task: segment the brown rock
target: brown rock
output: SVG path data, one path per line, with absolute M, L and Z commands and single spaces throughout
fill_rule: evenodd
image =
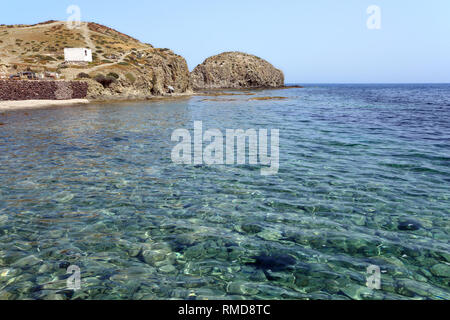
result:
M 195 90 L 208 89 L 244 88 L 280 87 L 284 86 L 284 75 L 282 71 L 277 69 L 267 61 L 253 55 L 239 52 L 226 52 L 215 56 L 211 57 L 206 60 L 200 65 L 195 68 L 191 74 L 191 81 L 192 85 Z
M 87 98 L 92 99 L 97 99 L 101 97 L 104 90 L 103 86 L 101 84 L 94 80 L 90 79 L 86 79 L 84 80 L 87 84 L 88 82 L 88 87 Z

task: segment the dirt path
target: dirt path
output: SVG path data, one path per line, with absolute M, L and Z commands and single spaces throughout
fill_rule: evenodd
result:
M 96 46 L 95 45 L 90 36 L 90 32 L 87 21 L 86 23 L 82 23 L 81 29 L 82 29 L 83 36 L 87 45 L 87 48 L 92 49 L 90 50 L 94 51 Z

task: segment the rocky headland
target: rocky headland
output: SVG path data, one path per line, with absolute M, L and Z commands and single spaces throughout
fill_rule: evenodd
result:
M 257 88 L 284 88 L 284 74 L 268 62 L 256 56 L 239 52 L 226 52 L 209 58 L 190 73 L 186 60 L 169 49 L 154 48 L 151 44 L 143 43 L 132 37 L 110 28 L 96 23 L 81 23 L 80 27 L 74 29 L 68 28 L 65 22 L 53 20 L 33 25 L 0 25 L 0 77 L 5 81 L 9 81 L 10 76 L 26 72 L 42 74 L 52 73 L 58 75 L 60 81 L 74 82 L 81 81 L 88 85 L 86 97 L 77 97 L 92 100 L 143 100 L 158 97 L 174 97 L 194 94 L 193 90 Z M 92 50 L 93 62 L 77 63 L 66 63 L 64 55 L 64 48 L 86 48 Z M 44 95 L 33 94 L 33 98 L 43 99 Z M 27 89 L 31 84 L 21 85 L 21 91 Z M 44 94 L 47 99 L 52 94 Z
M 256 56 L 240 52 L 226 52 L 207 59 L 201 64 L 196 67 L 191 74 L 191 84 L 194 90 L 217 89 L 265 88 L 284 87 L 284 75 L 282 71 L 276 68 L 271 64 L 265 60 Z
M 169 49 L 154 48 L 151 44 L 143 43 L 129 36 L 100 24 L 83 22 L 79 28 L 69 29 L 64 21 L 50 21 L 34 25 L 0 25 L 0 72 L 6 80 L 11 75 L 26 71 L 39 73 L 52 72 L 61 75 L 60 80 L 73 81 L 84 81 L 89 85 L 87 98 L 93 100 L 109 100 L 142 99 L 168 95 L 178 95 L 191 94 L 189 69 L 185 59 Z M 64 57 L 64 48 L 86 48 L 92 50 L 93 61 L 88 63 L 66 63 Z

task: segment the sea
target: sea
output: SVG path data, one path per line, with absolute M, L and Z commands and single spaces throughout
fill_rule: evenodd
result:
M 417 299 L 450 300 L 450 84 L 312 84 L 289 89 L 210 92 L 191 97 L 139 102 L 108 102 L 77 106 L 7 111 L 0 112 L 0 299 L 97 299 L 151 300 L 168 299 L 191 300 L 350 300 L 400 300 Z M 174 131 L 180 129 L 192 134 L 195 122 L 201 122 L 204 129 L 217 129 L 225 135 L 227 129 L 279 131 L 279 168 L 273 175 L 262 175 L 260 164 L 235 164 L 177 163 L 173 161 Z

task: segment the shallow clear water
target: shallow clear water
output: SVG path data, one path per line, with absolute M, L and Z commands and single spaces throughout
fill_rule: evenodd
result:
M 107 104 L 2 113 L 0 119 L 0 299 L 344 299 L 449 299 L 450 247 L 450 85 L 323 85 L 291 90 L 251 91 L 258 96 L 285 96 L 287 100 L 247 101 L 255 95 L 192 98 L 174 101 Z M 195 120 L 202 120 L 205 128 L 280 129 L 280 170 L 277 176 L 261 176 L 259 166 L 179 166 L 171 162 L 170 154 L 175 144 L 170 139 L 174 128 L 192 129 Z M 81 267 L 81 291 L 67 290 L 66 267 L 71 264 Z M 371 264 L 381 267 L 381 291 L 366 288 L 367 269 Z

